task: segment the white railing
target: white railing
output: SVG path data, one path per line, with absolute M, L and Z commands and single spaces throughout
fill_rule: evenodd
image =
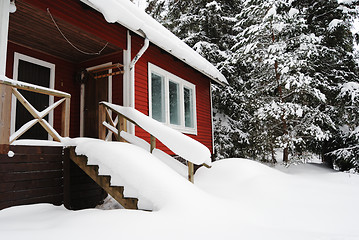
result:
M 3 99 L 2 106 L 0 106 L 0 113 L 2 116 L 0 120 L 0 131 L 6 132 L 9 134 L 2 134 L 1 144 L 7 143 L 10 144 L 21 136 L 33 126 L 38 123 L 48 132 L 55 141 L 61 141 L 61 137 L 69 137 L 70 115 L 70 103 L 71 95 L 67 93 L 36 85 L 10 79 L 4 76 L 0 76 L 0 91 L 3 95 Z M 34 118 L 22 126 L 17 131 L 10 135 L 10 130 L 9 132 L 11 118 L 6 118 L 3 116 L 10 116 L 11 102 L 11 98 L 8 96 L 12 93 L 20 103 L 21 103 Z M 60 99 L 39 113 L 31 104 L 18 90 L 19 89 L 57 97 L 61 98 Z M 61 135 L 43 118 L 46 116 L 57 107 L 62 104 Z

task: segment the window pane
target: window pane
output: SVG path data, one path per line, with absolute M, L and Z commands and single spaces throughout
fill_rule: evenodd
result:
M 187 127 L 194 128 L 194 124 L 193 103 L 193 93 L 192 89 L 191 89 L 184 87 L 184 99 L 185 117 L 185 127 Z
M 151 74 L 152 80 L 152 118 L 161 122 L 165 122 L 165 95 L 164 78 L 163 76 L 153 73 Z
M 169 81 L 169 93 L 170 119 L 170 123 L 173 124 L 180 125 L 180 101 L 179 96 L 180 98 L 179 89 L 179 84 Z

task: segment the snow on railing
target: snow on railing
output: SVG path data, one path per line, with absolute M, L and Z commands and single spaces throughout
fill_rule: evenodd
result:
M 61 137 L 69 137 L 70 115 L 70 103 L 71 95 L 67 93 L 48 88 L 10 79 L 5 76 L 0 76 L 0 89 L 4 94 L 5 98 L 1 105 L 0 110 L 1 114 L 11 116 L 10 112 L 11 108 L 11 99 L 10 95 L 13 94 L 17 99 L 27 110 L 34 118 L 25 124 L 10 136 L 10 132 L 8 130 L 10 127 L 10 122 L 11 118 L 7 119 L 0 119 L 1 121 L 0 128 L 5 128 L 0 130 L 8 132 L 9 136 L 5 135 L 1 135 L 1 142 L 11 144 L 33 126 L 38 123 L 48 132 L 55 141 L 61 141 Z M 39 113 L 31 104 L 18 90 L 19 89 L 29 91 L 61 98 L 61 99 L 56 102 Z M 61 135 L 43 118 L 48 114 L 61 104 L 62 104 L 62 126 Z
M 159 149 L 152 149 L 152 154 L 159 159 L 173 170 L 177 172 L 180 175 L 184 177 L 188 177 L 187 174 L 186 166 L 171 156 Z M 121 131 L 120 136 L 126 140 L 128 142 L 141 148 L 142 148 L 147 151 L 150 151 L 151 147 L 149 143 L 143 139 L 140 138 L 128 133 L 124 131 Z
M 126 123 L 125 119 L 143 129 L 151 135 L 150 146 L 151 154 L 156 147 L 156 139 L 162 142 L 170 150 L 177 155 L 188 161 L 188 172 L 189 180 L 193 183 L 193 174 L 194 168 L 193 164 L 209 166 L 211 162 L 211 155 L 209 149 L 199 142 L 147 116 L 135 109 L 130 107 L 125 107 L 105 102 L 100 102 L 99 118 L 100 116 L 99 123 L 104 126 L 99 128 L 99 135 L 100 139 L 106 139 L 106 128 L 110 131 L 115 134 L 118 140 L 121 140 L 121 133 L 119 136 L 118 132 L 127 131 Z M 118 115 L 115 121 L 113 121 L 109 110 Z

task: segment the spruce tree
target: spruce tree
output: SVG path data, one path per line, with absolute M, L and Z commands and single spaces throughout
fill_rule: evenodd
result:
M 341 1 L 342 3 L 332 0 L 328 1 L 310 0 L 305 1 L 295 1 L 293 4 L 307 9 L 307 23 L 311 32 L 315 32 L 319 36 L 321 36 L 321 54 L 311 59 L 313 68 L 312 76 L 319 84 L 321 91 L 324 92 L 328 100 L 323 108 L 323 112 L 330 116 L 334 123 L 334 127 L 330 128 L 331 138 L 320 145 L 321 151 L 325 160 L 337 166 L 342 170 L 347 170 L 354 167 L 358 168 L 358 149 L 354 146 L 358 144 L 358 138 L 355 133 L 359 123 L 358 114 L 359 110 L 354 93 L 359 80 L 358 65 L 355 58 L 353 41 L 356 40 L 351 31 L 353 22 L 358 15 L 358 5 L 359 1 Z
M 293 155 L 300 155 L 306 148 L 306 143 L 308 139 L 315 141 L 321 141 L 329 138 L 329 132 L 322 128 L 318 121 L 329 118 L 320 111 L 319 106 L 326 101 L 325 95 L 318 89 L 308 71 L 311 67 L 309 59 L 315 55 L 320 54 L 318 48 L 319 38 L 308 31 L 303 13 L 298 8 L 293 8 L 290 1 L 272 1 L 250 0 L 244 2 L 244 9 L 238 17 L 237 28 L 242 29 L 238 36 L 239 42 L 235 47 L 236 53 L 232 62 L 237 65 L 243 65 L 241 74 L 245 80 L 243 89 L 252 108 L 250 126 L 251 131 L 250 140 L 250 146 L 253 150 L 254 157 L 275 162 L 274 155 L 274 148 L 283 148 L 283 161 L 288 162 L 289 152 Z
M 357 143 L 357 127 L 358 119 L 352 116 L 358 110 L 356 101 L 347 102 L 349 92 L 345 90 L 350 82 L 354 87 L 358 80 L 357 64 L 353 52 L 353 36 L 350 30 L 353 19 L 357 16 L 358 0 L 347 0 L 340 4 L 335 0 L 250 0 L 216 1 L 193 0 L 189 1 L 171 0 L 150 0 L 146 10 L 192 47 L 215 65 L 227 78 L 229 86 L 213 86 L 213 94 L 215 134 L 215 146 L 218 158 L 229 157 L 246 157 L 275 162 L 274 152 L 275 148 L 282 148 L 284 162 L 307 151 L 336 158 L 341 150 L 351 150 Z M 342 131 L 349 126 L 348 131 Z
M 238 69 L 233 68 L 229 63 L 233 53 L 231 50 L 236 41 L 234 27 L 236 20 L 235 16 L 240 12 L 240 0 L 220 1 L 196 0 L 187 1 L 173 0 L 150 0 L 146 11 L 162 23 L 176 35 L 184 41 L 219 69 L 226 77 L 229 82 L 228 86 L 212 85 L 214 115 L 215 137 L 215 148 L 219 158 L 235 156 L 244 156 L 240 150 L 247 141 L 247 133 L 241 131 L 244 127 L 239 119 L 244 120 L 246 116 L 244 106 L 240 104 L 243 100 L 241 95 L 238 91 L 240 79 Z

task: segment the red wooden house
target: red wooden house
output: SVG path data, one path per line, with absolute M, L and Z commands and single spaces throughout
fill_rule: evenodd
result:
M 137 9 L 130 1 L 120 0 L 99 1 L 95 0 L 0 0 L 0 197 L 0 209 L 15 205 L 39 202 L 63 203 L 64 169 L 64 155 L 61 148 L 15 145 L 18 139 L 58 140 L 58 136 L 81 137 L 98 137 L 99 102 L 104 101 L 134 108 L 147 115 L 190 136 L 203 144 L 213 152 L 213 140 L 211 96 L 211 82 L 225 84 L 226 80 L 217 69 L 141 10 Z M 130 125 L 128 131 L 149 141 L 151 137 L 141 129 Z M 87 194 L 78 194 L 89 198 L 91 194 L 88 186 L 84 188 L 85 183 L 75 191 L 86 190 Z M 98 196 L 99 190 L 92 187 L 93 196 Z M 169 152 L 161 143 L 159 147 Z M 13 158 L 9 152 L 16 152 Z M 32 105 L 28 108 L 27 101 Z

